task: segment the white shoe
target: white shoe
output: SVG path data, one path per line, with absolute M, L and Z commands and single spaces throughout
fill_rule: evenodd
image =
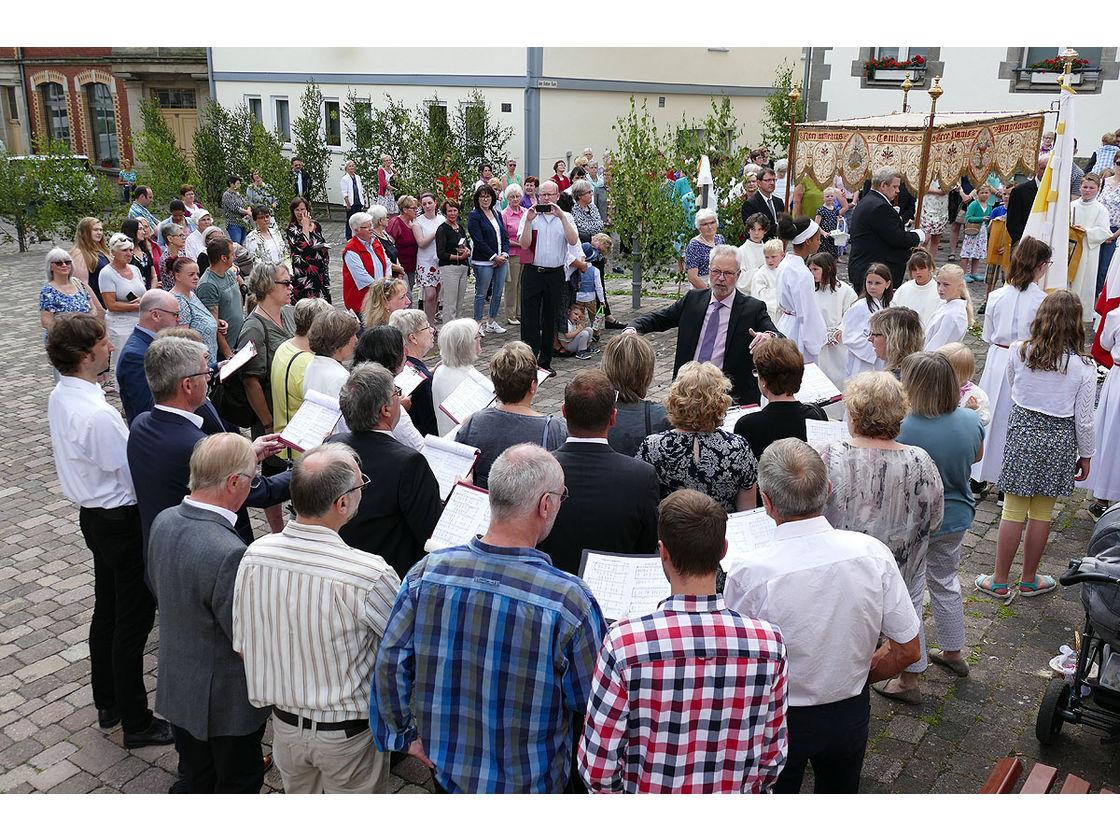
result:
M 506 320 L 509 325 L 520 325 L 520 320 L 515 318 L 511 318 Z M 1105 372 L 1107 373 L 1107 369 Z
M 507 330 L 496 322 L 492 321 L 487 324 L 486 329 L 486 333 L 503 334 L 507 332 Z

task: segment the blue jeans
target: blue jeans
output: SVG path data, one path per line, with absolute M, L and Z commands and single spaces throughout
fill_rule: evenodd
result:
M 238 225 L 231 224 L 227 226 L 227 231 L 232 242 L 236 244 L 243 244 L 247 232 L 245 228 Z
M 495 320 L 498 314 L 507 272 L 507 263 L 503 263 L 499 266 L 472 264 L 476 279 L 476 289 L 473 312 L 475 321 L 479 321 L 482 316 L 487 293 L 493 282 L 493 290 L 489 310 L 489 316 L 491 320 Z

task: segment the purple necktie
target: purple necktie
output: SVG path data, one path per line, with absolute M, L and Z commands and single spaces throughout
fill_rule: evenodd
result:
M 704 335 L 696 361 L 701 362 L 706 362 L 711 360 L 714 351 L 717 334 L 719 330 L 719 314 L 723 304 L 718 299 L 714 299 L 714 304 L 706 321 Z

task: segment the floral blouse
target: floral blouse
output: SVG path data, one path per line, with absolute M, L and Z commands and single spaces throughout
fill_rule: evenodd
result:
M 706 433 L 688 433 L 671 429 L 646 437 L 639 446 L 636 457 L 651 464 L 658 476 L 660 497 L 664 498 L 677 489 L 688 488 L 707 494 L 729 512 L 735 512 L 738 491 L 755 486 L 757 478 L 757 463 L 746 441 L 740 437 L 722 430 Z M 699 443 L 699 457 L 694 457 L 694 441 Z
M 89 298 L 80 284 L 75 281 L 77 290 L 76 294 L 70 295 L 64 294 L 48 283 L 41 289 L 39 310 L 57 314 L 65 312 L 78 312 L 87 313 L 91 312 L 91 306 Z
M 305 234 L 301 225 L 297 222 L 288 225 L 285 232 L 285 237 L 291 256 L 293 291 L 293 303 L 306 297 L 322 297 L 330 303 L 331 299 L 329 283 L 329 251 L 323 247 L 313 247 L 325 244 L 325 238 L 320 224 L 314 221 L 311 233 Z
M 698 276 L 703 277 L 709 275 L 709 261 L 712 248 L 696 236 L 688 242 L 685 253 L 685 269 L 698 268 Z M 724 237 L 716 233 L 714 240 L 716 245 L 726 244 Z

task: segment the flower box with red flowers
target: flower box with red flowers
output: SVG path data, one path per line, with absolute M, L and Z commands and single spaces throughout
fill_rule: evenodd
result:
M 914 55 L 902 61 L 892 57 L 884 57 L 872 59 L 864 63 L 864 74 L 869 79 L 876 79 L 882 81 L 891 81 L 902 80 L 908 71 L 911 75 L 911 80 L 923 78 L 926 62 L 924 57 L 920 55 Z

